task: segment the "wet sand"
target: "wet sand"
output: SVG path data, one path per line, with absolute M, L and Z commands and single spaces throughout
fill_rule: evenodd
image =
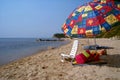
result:
M 78 66 L 74 66 L 69 62 L 67 61 L 63 63 L 59 60 L 61 60 L 61 58 L 60 54 L 63 53 L 69 54 L 71 50 L 73 38 L 69 44 L 62 46 L 58 48 L 49 48 L 48 50 L 40 52 L 36 54 L 19 60 L 8 64 L 6 65 L 0 66 L 0 80 L 120 80 L 120 40 L 104 39 L 96 39 L 97 43 L 98 44 L 102 46 L 107 46 L 115 48 L 113 49 L 107 49 L 108 59 L 107 57 L 108 63 L 104 65 L 96 65 Z M 82 46 L 88 45 L 88 39 L 79 39 L 79 44 L 77 53 L 79 53 L 83 51 Z M 94 44 L 94 40 L 93 39 L 89 39 L 89 43 L 90 45 Z

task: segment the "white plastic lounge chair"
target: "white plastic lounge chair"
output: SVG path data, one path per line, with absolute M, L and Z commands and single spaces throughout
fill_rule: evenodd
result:
M 69 55 L 62 53 L 61 55 L 62 59 L 61 62 L 64 62 L 64 59 L 67 58 L 71 58 L 71 59 L 75 58 L 76 52 L 77 52 L 78 44 L 78 40 L 74 40 L 73 45 L 71 51 Z

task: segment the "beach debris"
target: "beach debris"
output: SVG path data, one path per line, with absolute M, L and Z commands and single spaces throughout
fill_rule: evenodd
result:
M 48 68 L 48 66 L 43 66 L 42 69 L 44 69 Z

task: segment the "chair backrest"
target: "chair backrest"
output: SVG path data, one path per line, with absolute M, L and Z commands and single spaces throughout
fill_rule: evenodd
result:
M 78 44 L 78 40 L 74 40 L 73 45 L 71 50 L 70 55 L 71 58 L 75 58 L 76 52 L 77 52 Z

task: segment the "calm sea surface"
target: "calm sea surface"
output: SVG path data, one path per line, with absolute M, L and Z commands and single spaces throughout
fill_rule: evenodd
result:
M 24 57 L 29 56 L 38 52 L 39 51 L 46 50 L 49 46 L 54 47 L 58 47 L 60 46 L 68 43 L 68 41 L 41 41 L 37 42 L 36 39 L 32 38 L 0 38 L 0 65 L 6 64 L 8 63 Z

